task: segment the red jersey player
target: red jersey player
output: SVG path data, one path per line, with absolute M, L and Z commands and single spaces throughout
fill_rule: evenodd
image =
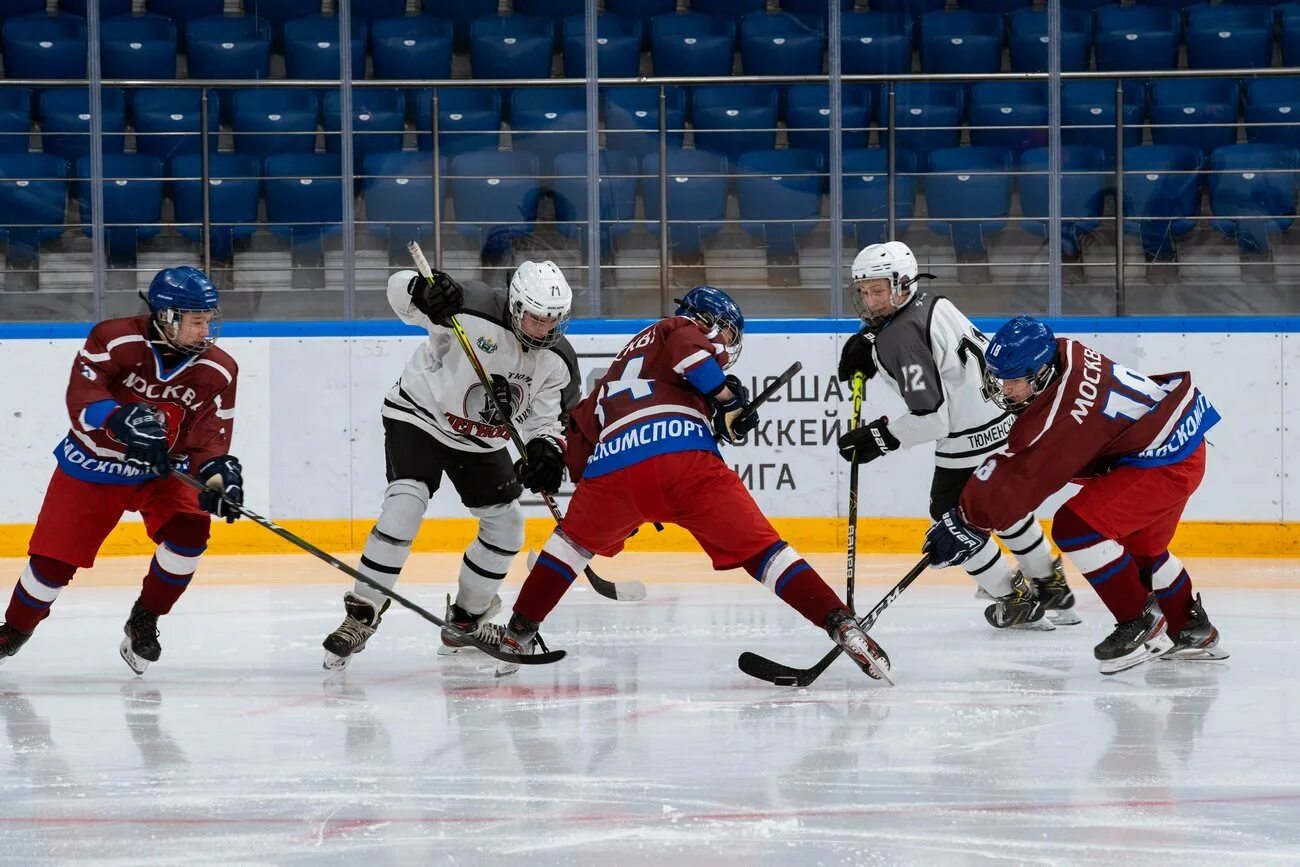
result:
M 138 675 L 161 655 L 156 618 L 169 612 L 189 584 L 209 537 L 210 513 L 233 521 L 237 516 L 217 493 L 242 504 L 243 484 L 239 462 L 229 454 L 238 370 L 231 356 L 214 346 L 220 322 L 217 290 L 203 272 L 188 266 L 159 271 L 147 291 L 148 315 L 105 320 L 94 327 L 73 362 L 66 399 L 72 428 L 54 452 L 57 462 L 29 546 L 29 562 L 14 589 L 0 629 L 0 664 L 22 647 L 78 569 L 92 566 L 102 543 L 127 510 L 140 512 L 150 539 L 159 544 L 125 626 L 120 655 Z M 197 493 L 168 475 L 170 466 L 192 471 L 214 490 Z
M 1115 631 L 1094 650 L 1103 674 L 1113 674 L 1164 654 L 1192 659 L 1221 659 L 1227 657 L 1181 562 L 1167 550 L 1185 506 L 1204 475 L 1206 449 L 1203 436 L 1221 417 L 1186 372 L 1145 376 L 1072 339 L 1056 338 L 1046 324 L 1028 317 L 1017 317 L 1000 328 L 986 350 L 988 389 L 993 400 L 1016 415 L 1005 454 L 989 458 L 964 487 L 959 506 L 945 514 L 928 535 L 925 547 L 936 566 L 960 563 L 983 543 L 989 530 L 1034 509 L 1071 480 L 1083 488 L 1054 514 L 1052 534 L 1056 544 L 1085 576 L 1117 620 Z
M 566 464 L 577 486 L 565 518 L 546 543 L 519 594 L 501 646 L 505 652 L 532 653 L 539 626 L 594 555 L 613 556 L 644 522 L 676 523 L 688 530 L 708 553 L 716 570 L 742 567 L 813 624 L 824 629 L 867 673 L 880 678 L 889 658 L 859 627 L 846 607 L 810 565 L 776 533 L 738 477 L 723 461 L 716 446 L 719 438 L 734 443 L 757 425 L 756 413 L 746 413 L 749 395 L 736 377 L 723 374 L 740 353 L 744 323 L 739 307 L 724 293 L 707 285 L 688 291 L 673 316 L 640 331 L 619 353 L 592 393 L 573 410 L 568 428 Z M 515 671 L 514 663 L 500 663 L 498 675 Z

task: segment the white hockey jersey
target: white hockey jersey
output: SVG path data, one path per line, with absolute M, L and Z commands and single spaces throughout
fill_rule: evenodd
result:
M 387 292 L 389 303 L 402 322 L 427 329 L 430 337 L 413 353 L 400 378 L 383 400 L 382 416 L 415 425 L 449 447 L 468 452 L 490 452 L 502 449 L 510 437 L 451 328 L 439 326 L 414 307 L 406 286 L 416 272 L 407 270 L 390 276 Z M 516 338 L 508 322 L 505 289 L 495 290 L 480 281 L 465 281 L 464 310 L 457 316 L 498 394 L 508 393 L 511 419 L 525 443 L 540 435 L 549 435 L 563 443 L 568 411 L 579 402 L 581 384 L 575 353 L 566 338 L 546 350 L 529 349 Z
M 877 332 L 873 352 L 883 381 L 902 397 L 910 414 L 889 421 L 888 428 L 905 449 L 926 442 L 935 442 L 937 467 L 964 468 L 979 466 L 987 456 L 1003 448 L 1015 417 L 985 398 L 983 377 L 986 337 L 945 297 L 920 291 Z

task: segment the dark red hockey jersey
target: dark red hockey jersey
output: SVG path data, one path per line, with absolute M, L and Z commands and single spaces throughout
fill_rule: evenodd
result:
M 978 469 L 963 489 L 960 505 L 965 522 L 986 531 L 1006 529 L 1072 480 L 1094 477 L 1120 465 L 1161 466 L 1185 459 L 1202 444 L 1205 433 L 1221 418 L 1205 396 L 1193 386 L 1190 372 L 1146 376 L 1119 364 L 1075 340 L 1057 338 L 1061 369 L 1056 379 L 1014 420 L 1005 453 L 993 456 Z
M 711 406 L 706 396 L 721 389 L 728 357 L 723 337 L 692 319 L 680 316 L 658 321 L 629 340 L 594 389 L 571 413 L 566 459 L 572 479 L 601 475 L 667 452 L 717 449 L 711 418 Z
M 108 319 L 93 328 L 73 364 L 66 399 L 72 428 L 54 452 L 60 467 L 68 474 L 87 481 L 115 484 L 139 484 L 155 476 L 123 462 L 125 448 L 103 428 L 111 412 L 124 403 L 146 403 L 163 412 L 173 464 L 196 467 L 229 451 L 233 428 L 238 370 L 233 358 L 215 346 L 200 355 L 188 355 L 168 369 L 163 355 L 151 340 L 150 316 Z

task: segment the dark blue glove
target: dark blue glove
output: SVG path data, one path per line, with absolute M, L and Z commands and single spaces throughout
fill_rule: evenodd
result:
M 941 568 L 964 563 L 978 552 L 989 541 L 989 534 L 968 526 L 963 521 L 958 510 L 954 508 L 943 515 L 941 519 L 931 527 L 926 536 L 922 551 L 931 555 L 931 568 Z
M 169 469 L 169 451 L 163 415 L 147 404 L 133 403 L 120 406 L 105 420 L 105 427 L 112 437 L 126 446 L 124 461 L 128 464 L 160 476 L 166 476 Z
M 224 455 L 209 460 L 200 467 L 197 475 L 198 479 L 208 485 L 209 489 L 198 493 L 199 507 L 219 518 L 224 518 L 228 523 L 232 523 L 242 514 L 229 504 L 234 503 L 242 506 L 244 499 L 242 469 L 239 461 L 231 455 Z
M 724 388 L 732 393 L 730 399 L 716 402 L 713 417 L 715 430 L 720 438 L 729 443 L 734 443 L 743 438 L 757 427 L 759 420 L 757 412 L 746 412 L 749 405 L 749 392 L 735 375 L 727 375 L 724 380 Z

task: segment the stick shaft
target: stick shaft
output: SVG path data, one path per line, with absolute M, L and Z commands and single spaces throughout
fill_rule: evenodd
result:
M 850 611 L 854 611 L 858 512 L 859 466 L 857 462 L 855 449 L 854 459 L 851 463 L 849 478 L 846 559 L 846 604 Z M 855 372 L 852 379 L 851 388 L 852 408 L 850 422 L 850 429 L 856 428 L 860 425 L 865 383 L 865 376 L 860 372 Z

